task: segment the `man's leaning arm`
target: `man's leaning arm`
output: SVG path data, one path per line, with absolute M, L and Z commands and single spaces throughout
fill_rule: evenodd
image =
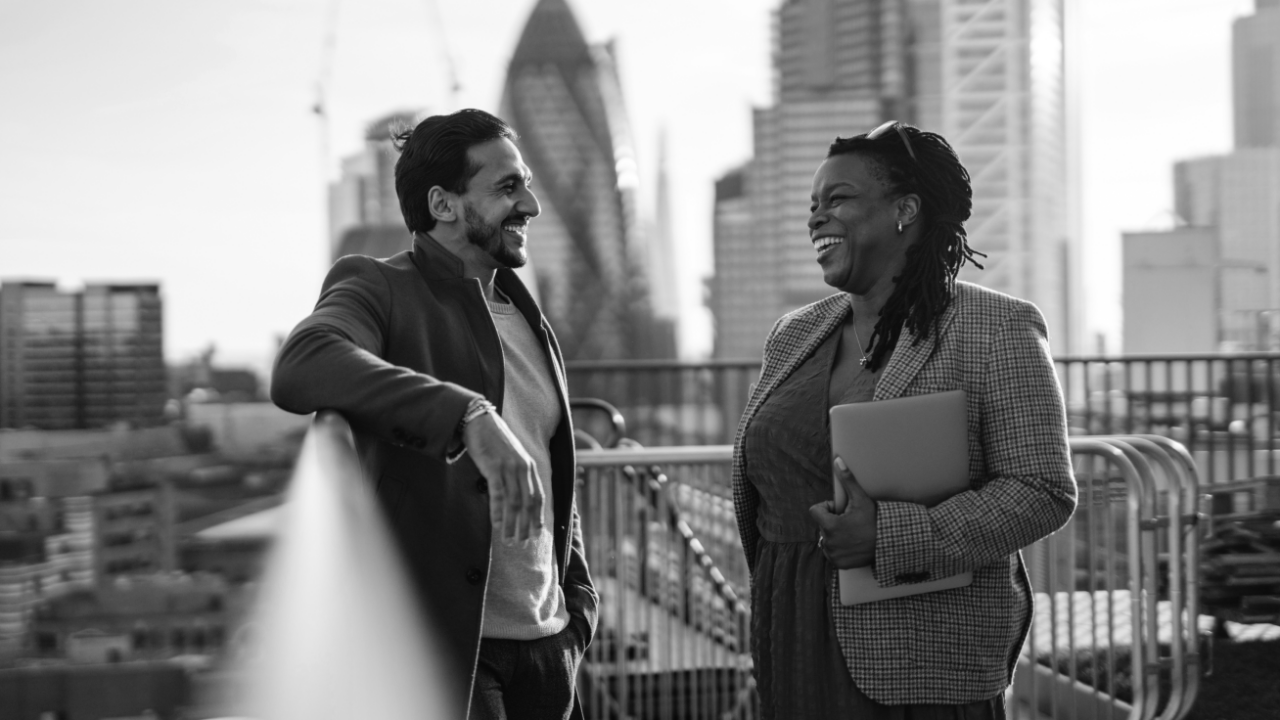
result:
M 314 311 L 292 331 L 276 357 L 271 386 L 271 399 L 284 410 L 304 414 L 324 409 L 336 410 L 361 427 L 392 443 L 443 459 L 468 402 L 481 395 L 462 386 L 391 364 L 382 358 L 391 304 L 390 291 L 375 260 L 360 255 L 343 257 L 331 268 Z

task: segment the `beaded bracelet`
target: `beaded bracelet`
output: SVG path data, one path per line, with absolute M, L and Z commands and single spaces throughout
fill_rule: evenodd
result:
M 468 423 L 487 413 L 496 412 L 496 406 L 483 397 L 477 397 L 469 402 L 463 416 L 458 425 L 457 432 L 459 438 L 462 434 L 463 430 Z

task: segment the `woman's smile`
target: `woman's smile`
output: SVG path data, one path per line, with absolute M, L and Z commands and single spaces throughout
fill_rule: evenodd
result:
M 813 238 L 813 245 L 817 253 L 817 259 L 819 263 L 832 254 L 836 248 L 843 244 L 844 238 L 840 236 L 828 235 Z

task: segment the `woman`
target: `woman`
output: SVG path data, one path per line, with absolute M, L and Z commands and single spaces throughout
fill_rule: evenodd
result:
M 781 317 L 766 340 L 762 372 L 739 426 L 733 461 L 734 502 L 752 581 L 754 670 L 765 718 L 1004 718 L 1003 696 L 1032 616 L 1032 592 L 1018 550 L 1062 527 L 1073 511 L 1076 497 L 1066 433 L 1064 409 L 1040 311 L 1026 302 L 954 279 L 962 264 L 974 261 L 963 224 L 972 210 L 969 175 L 941 136 L 895 122 L 851 139 L 836 139 L 814 177 L 809 229 L 825 282 L 841 292 Z M 933 507 L 868 499 L 842 464 L 831 456 L 826 411 L 834 405 L 953 390 L 966 390 L 970 449 L 970 489 Z M 850 607 L 839 604 L 835 570 L 870 565 L 881 586 L 900 585 L 972 571 L 972 585 Z M 831 513 L 832 472 L 851 498 L 843 514 Z

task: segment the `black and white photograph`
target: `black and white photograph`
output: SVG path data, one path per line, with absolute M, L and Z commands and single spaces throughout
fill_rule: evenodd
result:
M 0 720 L 1277 720 L 1280 704 L 1280 0 L 0 0 Z

